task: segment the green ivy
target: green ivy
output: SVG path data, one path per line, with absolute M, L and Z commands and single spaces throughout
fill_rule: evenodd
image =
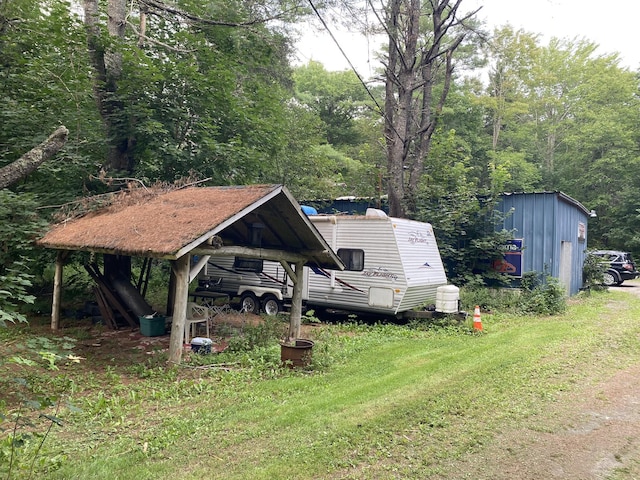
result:
M 26 194 L 19 195 L 3 188 L 0 192 L 0 327 L 5 327 L 7 322 L 25 322 L 27 318 L 19 311 L 20 305 L 33 303 L 36 298 L 27 291 L 31 286 L 33 277 L 29 272 L 33 250 L 33 240 L 42 230 L 44 223 L 35 212 L 37 204 L 33 196 Z

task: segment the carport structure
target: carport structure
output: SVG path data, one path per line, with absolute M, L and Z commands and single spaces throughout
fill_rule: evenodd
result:
M 232 256 L 278 261 L 287 272 L 294 285 L 290 316 L 289 339 L 296 339 L 299 335 L 302 308 L 303 266 L 314 265 L 330 269 L 343 269 L 344 265 L 302 211 L 299 204 L 282 184 L 222 187 L 191 187 L 160 191 L 136 189 L 134 194 L 122 195 L 109 206 L 55 225 L 37 242 L 40 246 L 58 250 L 54 283 L 51 327 L 55 330 L 59 328 L 61 287 L 64 259 L 70 251 L 82 251 L 121 256 L 167 259 L 171 261 L 173 279 L 171 291 L 173 317 L 168 361 L 179 364 L 182 354 L 182 339 L 190 284 L 211 256 Z M 192 255 L 200 256 L 198 262 L 192 265 Z

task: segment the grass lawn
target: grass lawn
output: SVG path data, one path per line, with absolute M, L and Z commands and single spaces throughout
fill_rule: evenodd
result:
M 499 430 L 518 424 L 544 430 L 554 419 L 548 414 L 565 395 L 640 360 L 640 299 L 621 292 L 607 292 L 573 299 L 567 313 L 553 317 L 522 317 L 483 313 L 484 334 L 473 333 L 469 325 L 443 327 L 351 324 L 325 325 L 314 328 L 314 363 L 308 372 L 280 368 L 278 344 L 247 354 L 210 355 L 213 366 L 202 365 L 202 360 L 169 369 L 164 355 L 118 355 L 109 359 L 89 359 L 55 371 L 29 366 L 27 380 L 40 395 L 59 390 L 80 410 L 59 409 L 48 412 L 62 420 L 62 426 L 54 425 L 35 464 L 33 478 L 64 479 L 318 479 L 408 479 L 443 478 L 466 453 L 482 451 Z M 51 334 L 32 325 L 0 330 L 4 361 L 0 361 L 0 395 L 9 413 L 15 412 L 19 391 L 8 373 L 23 368 L 9 361 L 12 351 L 29 339 Z M 28 478 L 35 442 L 18 451 L 11 478 Z M 93 331 L 79 329 L 62 333 L 84 345 L 94 340 Z M 0 444 L 0 474 L 7 472 L 7 440 Z M 14 426 L 8 420 L 2 423 L 4 439 Z M 47 424 L 40 423 L 30 427 L 43 432 Z

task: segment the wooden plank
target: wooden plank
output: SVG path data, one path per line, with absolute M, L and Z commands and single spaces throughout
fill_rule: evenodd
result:
M 153 259 L 149 258 L 147 258 L 148 261 L 146 265 L 145 273 L 142 285 L 142 289 L 138 289 L 143 297 L 146 297 L 147 290 L 149 282 L 151 269 L 152 267 Z
M 118 325 L 114 315 L 114 313 L 107 303 L 105 298 L 101 290 L 98 286 L 94 286 L 93 290 L 95 294 L 97 303 L 102 317 L 107 325 L 107 327 L 113 330 L 118 330 Z
M 96 265 L 85 265 L 85 267 L 94 280 L 98 285 L 103 293 L 108 304 L 119 312 L 132 328 L 137 328 L 138 324 L 137 323 L 130 313 L 111 290 L 108 285 L 108 283 L 100 273 Z

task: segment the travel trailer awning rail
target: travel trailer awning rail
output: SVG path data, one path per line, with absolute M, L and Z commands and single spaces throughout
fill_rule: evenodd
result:
M 292 263 L 305 262 L 311 264 L 315 263 L 314 258 L 322 258 L 327 259 L 331 258 L 332 253 L 326 250 L 321 251 L 305 252 L 297 253 L 269 249 L 233 246 L 219 248 L 209 247 L 198 247 L 192 250 L 192 255 L 214 256 L 234 256 L 267 260 L 282 261 Z M 344 269 L 344 264 L 335 262 L 340 271 Z

